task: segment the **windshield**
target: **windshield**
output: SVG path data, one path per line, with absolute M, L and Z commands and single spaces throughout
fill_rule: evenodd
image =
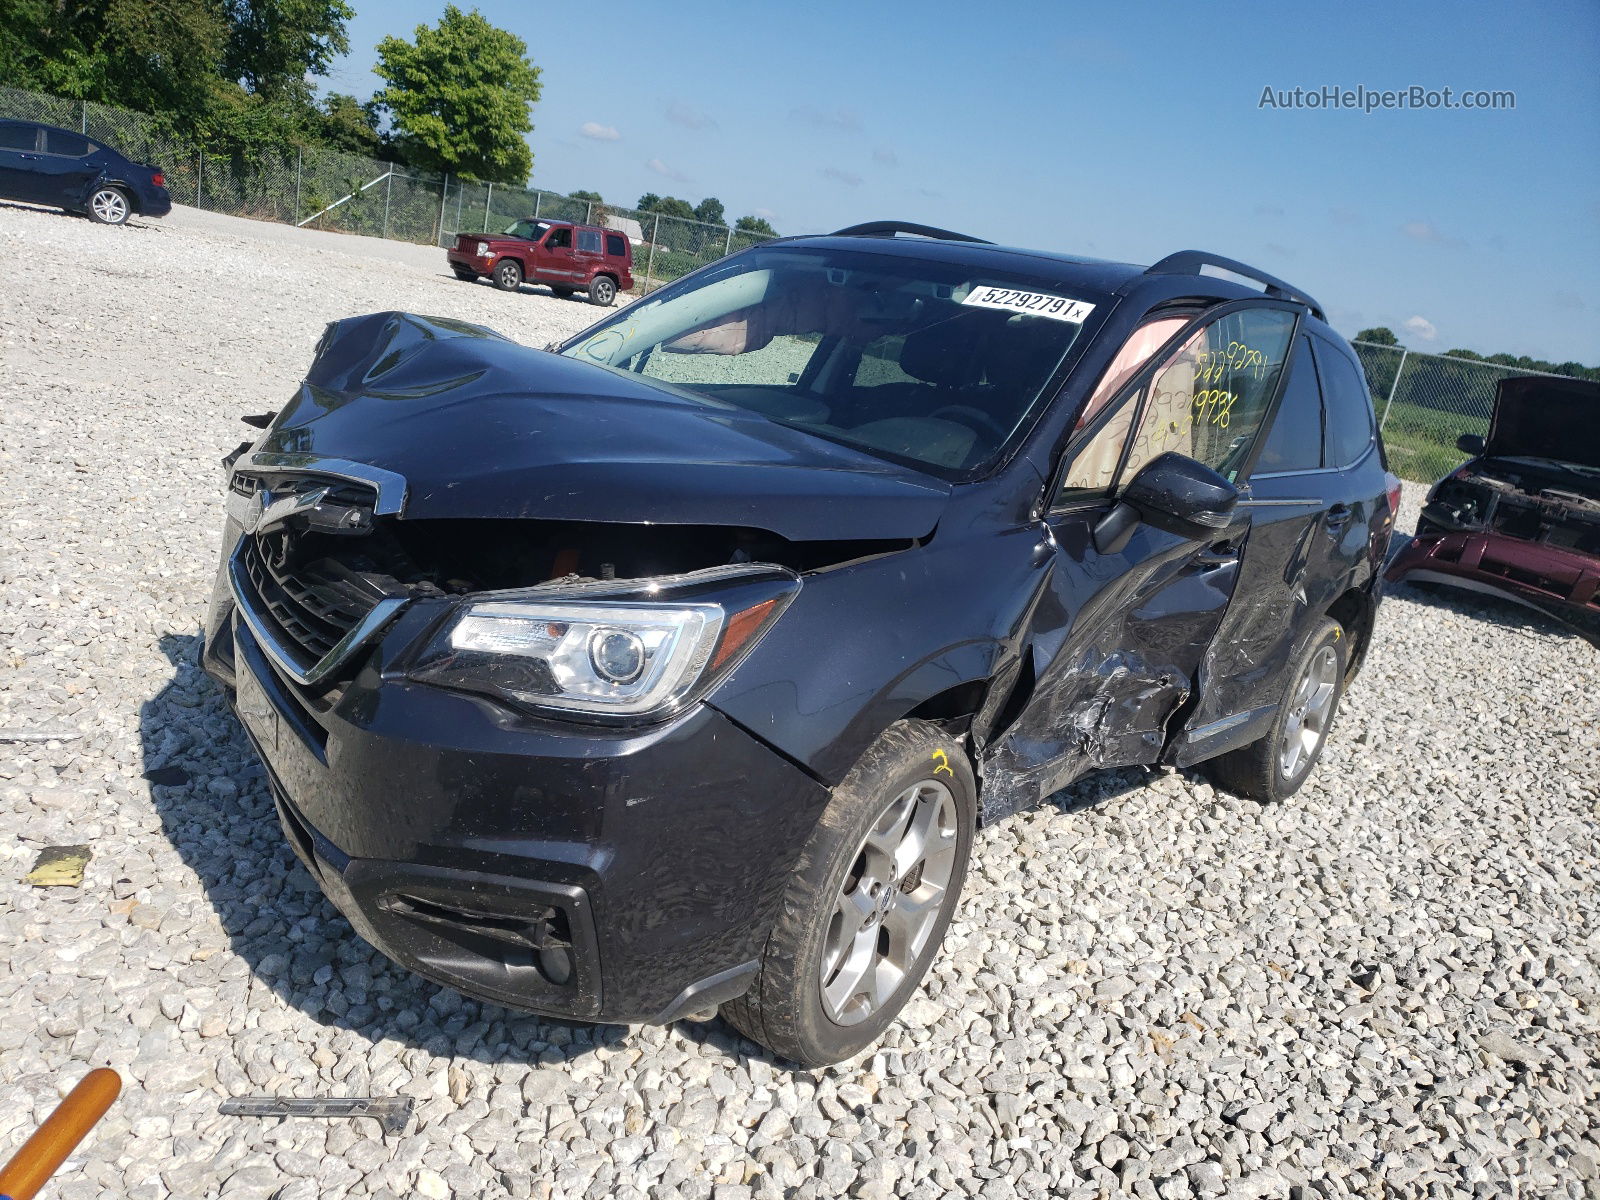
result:
M 645 377 L 714 404 L 743 409 L 883 455 L 949 471 L 972 472 L 991 460 L 1026 419 L 1096 303 L 1047 281 L 984 269 L 860 252 L 787 246 L 755 248 L 656 294 L 558 349 L 569 357 Z
M 530 218 L 517 221 L 510 227 L 503 231 L 504 235 L 535 241 L 539 240 L 550 227 L 548 223 L 534 220 Z

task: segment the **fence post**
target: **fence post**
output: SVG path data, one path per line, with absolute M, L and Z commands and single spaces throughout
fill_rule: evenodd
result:
M 586 201 L 586 212 L 584 224 L 592 224 L 593 205 L 593 201 Z
M 733 230 L 730 225 L 727 232 L 724 255 L 725 256 L 731 253 L 731 243 Z
M 457 219 L 455 225 L 455 232 L 460 233 L 462 224 L 461 217 L 464 192 L 464 187 L 458 180 L 457 195 Z
M 294 208 L 291 220 L 298 223 L 298 214 L 301 203 L 302 168 L 303 148 L 297 148 Z
M 1402 355 L 1389 391 L 1382 417 L 1379 422 L 1380 431 L 1385 427 L 1405 362 L 1409 352 L 1407 348 L 1402 347 Z
M 435 237 L 433 241 L 436 246 L 442 237 L 445 208 L 447 201 L 449 172 L 444 172 L 441 191 L 441 201 Z
M 196 208 L 202 208 L 204 155 L 203 146 L 197 150 L 198 157 L 196 181 L 196 197 L 195 204 Z
M 80 133 L 87 136 L 87 99 L 80 101 L 81 120 L 80 121 Z
M 645 292 L 648 293 L 651 289 L 651 283 L 656 240 L 659 235 L 660 213 L 656 212 L 655 217 L 647 262 L 647 274 Z
M 484 216 L 482 232 L 487 233 L 490 216 L 490 204 L 492 197 L 492 191 L 493 185 L 491 181 L 487 186 Z
M 382 236 L 386 239 L 389 235 L 389 221 L 392 190 L 393 171 L 392 166 L 386 177 L 386 186 Z
M 536 220 L 539 217 L 542 204 L 542 191 L 536 191 L 536 201 L 533 216 Z

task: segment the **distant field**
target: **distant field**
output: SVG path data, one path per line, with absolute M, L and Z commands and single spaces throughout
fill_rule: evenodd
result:
M 1392 470 L 1401 478 L 1419 482 L 1429 482 L 1443 475 L 1461 463 L 1466 457 L 1454 444 L 1461 433 L 1487 434 L 1488 419 L 1398 402 L 1392 406 L 1382 432 Z

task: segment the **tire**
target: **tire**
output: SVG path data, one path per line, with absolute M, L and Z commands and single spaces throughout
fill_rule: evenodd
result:
M 507 258 L 499 261 L 495 266 L 492 278 L 497 288 L 508 291 L 519 291 L 523 278 L 523 272 L 521 264 L 514 259 Z
M 594 278 L 591 282 L 588 289 L 588 296 L 591 303 L 604 307 L 610 307 L 615 304 L 617 292 L 617 283 L 611 276 L 601 275 Z
M 838 787 L 798 859 L 750 992 L 724 1005 L 722 1014 L 739 1030 L 777 1054 L 809 1068 L 847 1060 L 875 1042 L 911 997 L 937 952 L 959 898 L 970 854 L 977 812 L 975 781 L 963 749 L 931 724 L 909 720 L 891 727 L 867 752 Z M 918 828 L 935 839 L 932 855 L 926 835 L 918 858 L 915 839 Z M 846 913 L 854 913 L 857 933 L 851 937 Z
M 453 273 L 458 280 L 468 282 L 475 282 L 478 277 L 475 272 L 465 268 L 453 267 L 452 269 Z
M 1348 642 L 1341 624 L 1326 616 L 1316 624 L 1285 675 L 1286 685 L 1269 732 L 1257 741 L 1211 760 L 1204 767 L 1216 785 L 1236 794 L 1270 804 L 1285 800 L 1302 786 L 1319 759 L 1338 710 L 1348 663 Z M 1291 733 L 1300 739 L 1291 760 Z M 1301 694 L 1310 681 L 1311 695 Z
M 123 189 L 112 186 L 104 186 L 96 189 L 89 198 L 87 214 L 94 222 L 110 225 L 123 225 L 132 214 L 132 205 L 127 193 Z
M 571 297 L 576 290 L 570 287 L 552 285 L 550 289 L 552 293 L 556 298 L 567 299 Z

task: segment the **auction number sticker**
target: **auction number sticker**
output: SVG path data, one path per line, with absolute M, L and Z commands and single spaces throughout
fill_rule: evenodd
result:
M 1093 310 L 1094 305 L 1088 302 L 1053 295 L 986 285 L 980 285 L 972 289 L 962 301 L 963 304 L 1041 316 L 1073 323 L 1082 323 Z

